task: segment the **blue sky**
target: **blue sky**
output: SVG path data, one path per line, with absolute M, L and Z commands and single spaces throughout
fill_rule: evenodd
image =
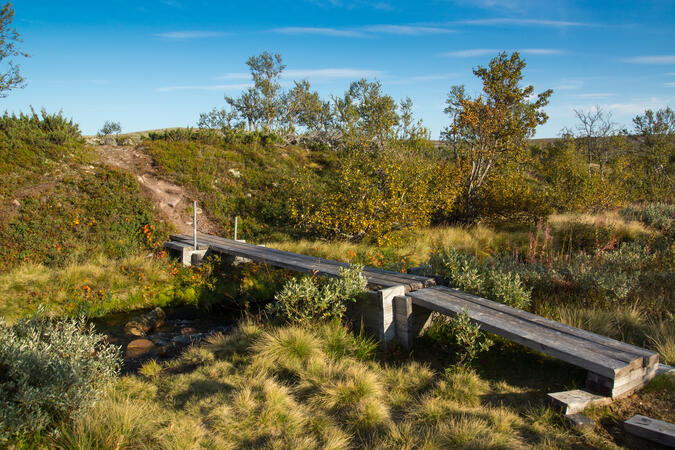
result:
M 32 56 L 20 62 L 28 86 L 0 100 L 11 113 L 44 107 L 50 112 L 60 110 L 80 124 L 84 134 L 94 134 L 106 120 L 120 121 L 124 132 L 196 124 L 199 113 L 224 104 L 223 94 L 236 96 L 249 81 L 245 59 L 266 50 L 281 53 L 288 70 L 284 84 L 306 77 L 324 97 L 343 94 L 351 81 L 363 77 L 380 79 L 386 92 L 398 99 L 411 96 L 417 114 L 436 138 L 449 119 L 442 112 L 449 87 L 464 83 L 470 93 L 479 94 L 480 86 L 471 69 L 485 64 L 500 51 L 519 50 L 527 63 L 526 80 L 538 90 L 555 89 L 548 109 L 549 122 L 538 130 L 537 137 L 555 137 L 564 126 L 575 126 L 573 108 L 587 109 L 597 104 L 612 112 L 615 122 L 630 127 L 631 118 L 645 109 L 675 105 L 675 0 L 550 1 L 544 0 L 440 0 L 408 2 L 382 0 L 234 1 L 143 0 L 69 1 L 16 0 L 14 24 L 24 39 L 22 49 Z

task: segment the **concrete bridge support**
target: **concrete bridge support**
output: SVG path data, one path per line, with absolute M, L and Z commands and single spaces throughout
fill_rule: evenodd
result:
M 400 345 L 406 348 L 411 348 L 415 338 L 419 336 L 431 323 L 431 319 L 432 311 L 421 306 L 413 304 L 412 299 L 407 296 L 397 296 L 393 298 L 394 314 L 394 319 L 396 330 L 396 337 Z
M 430 324 L 432 311 L 426 308 L 413 304 L 411 298 L 405 295 L 404 286 L 394 286 L 387 288 L 370 292 L 364 299 L 359 301 L 350 308 L 349 315 L 351 319 L 357 326 L 361 325 L 385 344 L 393 342 L 397 342 L 405 348 L 410 348 L 415 338 L 419 336 Z

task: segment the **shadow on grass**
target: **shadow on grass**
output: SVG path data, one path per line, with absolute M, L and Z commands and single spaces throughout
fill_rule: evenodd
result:
M 481 396 L 482 400 L 493 406 L 509 406 L 519 408 L 524 408 L 531 404 L 545 402 L 547 393 L 583 388 L 586 375 L 585 370 L 529 349 L 496 336 L 490 336 L 496 343 L 489 351 L 479 356 L 473 363 L 473 367 L 481 378 L 490 382 L 492 388 L 488 394 Z M 434 370 L 441 373 L 446 369 L 456 365 L 456 356 L 431 339 L 423 336 L 416 341 L 412 351 L 407 351 L 399 347 L 395 347 L 387 351 L 378 351 L 377 358 L 382 362 L 395 365 L 411 360 L 430 365 Z
M 200 400 L 220 392 L 230 392 L 233 388 L 233 386 L 216 380 L 203 379 L 199 379 L 191 382 L 185 391 L 182 392 L 175 396 L 174 405 L 178 410 L 184 408 L 187 403 L 194 400 Z

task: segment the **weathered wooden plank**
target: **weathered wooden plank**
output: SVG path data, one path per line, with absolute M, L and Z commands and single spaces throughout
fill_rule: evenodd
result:
M 193 246 L 191 245 L 186 243 L 174 241 L 169 241 L 164 244 L 164 247 L 173 250 L 181 251 L 185 248 L 190 248 Z
M 619 398 L 627 396 L 643 387 L 647 383 L 656 376 L 658 368 L 654 366 L 649 367 L 643 367 L 633 370 L 628 374 L 620 378 L 613 380 L 591 372 L 587 373 L 586 387 L 604 395 L 614 398 Z
M 675 425 L 667 422 L 640 415 L 636 415 L 624 422 L 624 428 L 630 433 L 651 441 L 670 447 L 675 447 Z
M 658 365 L 658 353 L 625 343 L 614 339 L 577 328 L 549 319 L 518 309 L 482 298 L 456 289 L 448 288 L 443 288 L 454 292 L 458 296 L 490 307 L 522 318 L 542 325 L 570 335 L 575 336 L 608 348 L 626 353 L 628 355 L 634 355 L 643 358 L 644 362 L 644 366 Z
M 264 251 L 253 249 L 243 249 L 224 247 L 219 244 L 210 244 L 211 250 L 217 253 L 221 252 L 230 255 L 244 257 L 274 266 L 290 270 L 313 274 L 318 273 L 326 276 L 337 277 L 339 268 L 340 267 L 328 265 L 318 263 L 314 261 L 308 261 L 297 258 L 266 254 Z M 364 273 L 370 286 L 389 287 L 401 284 L 396 280 L 385 279 L 380 276 Z M 405 286 L 409 290 L 411 286 Z
M 627 352 L 586 339 L 575 334 L 565 332 L 569 327 L 563 328 L 564 332 L 558 327 L 550 326 L 551 321 L 547 319 L 544 321 L 535 320 L 540 317 L 529 313 L 522 315 L 523 311 L 495 302 L 451 288 L 439 287 L 439 289 L 451 296 L 457 297 L 510 315 L 537 325 L 543 327 L 546 331 L 550 330 L 556 333 L 562 333 L 556 335 L 563 338 L 569 338 L 572 343 L 578 345 L 595 352 L 600 353 L 617 360 L 625 362 L 631 370 L 643 367 L 644 361 L 642 356 Z
M 589 339 L 588 334 L 569 326 L 499 303 L 495 302 L 451 288 L 438 287 L 450 295 L 458 297 L 510 315 L 518 318 L 561 333 L 572 338 L 582 346 L 586 348 L 611 357 L 627 363 L 632 370 L 649 364 L 650 360 L 643 355 L 636 352 L 628 351 L 622 347 L 620 342 L 614 340 L 603 336 L 605 342 L 599 342 L 596 340 Z M 653 354 L 643 349 L 644 354 Z M 658 353 L 655 358 L 658 362 Z M 617 345 L 610 345 L 613 343 Z
M 493 310 L 459 298 L 445 295 L 435 287 L 408 293 L 415 303 L 430 309 L 446 314 L 455 315 L 466 311 L 473 322 L 480 324 L 482 329 L 554 357 L 610 378 L 615 379 L 629 372 L 630 368 L 625 363 L 580 347 L 551 331 L 499 311 Z
M 568 391 L 552 393 L 547 394 L 547 397 L 550 402 L 557 407 L 560 407 L 565 415 L 574 414 L 578 413 L 591 406 L 603 406 L 611 403 L 611 397 L 604 396 L 583 390 L 576 389 Z
M 657 364 L 659 358 L 656 353 L 548 319 L 457 290 L 444 287 L 424 289 L 435 284 L 435 279 L 419 275 L 405 274 L 366 266 L 363 271 L 370 287 L 383 288 L 403 286 L 405 293 L 409 292 L 415 307 L 423 307 L 448 314 L 456 314 L 466 310 L 472 320 L 486 330 L 549 355 L 587 369 L 598 378 L 597 384 L 612 384 L 607 386 L 613 393 L 641 386 Z M 203 244 L 208 244 L 214 252 L 247 258 L 274 266 L 291 270 L 334 277 L 338 275 L 339 269 L 349 264 L 226 239 L 216 236 L 199 234 L 198 241 Z M 177 235 L 172 237 L 177 248 L 191 245 L 193 236 Z
M 198 239 L 201 243 L 210 244 L 213 251 L 241 256 L 279 266 L 293 270 L 295 267 L 305 269 L 304 271 L 315 272 L 336 275 L 339 268 L 350 266 L 346 263 L 342 263 L 284 251 L 221 239 L 214 239 L 203 237 Z M 362 273 L 370 283 L 385 286 L 405 285 L 407 291 L 423 287 L 423 284 L 407 277 L 399 276 L 395 272 L 381 271 L 366 267 Z M 188 242 L 192 239 L 188 236 L 178 235 L 172 237 L 183 242 Z
M 590 342 L 572 335 L 565 334 L 558 331 L 541 325 L 535 322 L 523 319 L 517 316 L 512 316 L 507 314 L 508 310 L 513 310 L 513 308 L 474 296 L 456 296 L 458 291 L 444 287 L 436 287 L 423 291 L 425 292 L 429 291 L 429 295 L 435 295 L 437 298 L 449 300 L 457 299 L 462 302 L 479 305 L 487 309 L 487 313 L 494 311 L 499 314 L 504 314 L 517 320 L 521 327 L 525 327 L 535 334 L 548 337 L 579 350 L 583 349 L 596 356 L 596 358 L 603 356 L 623 363 L 620 371 L 616 374 L 616 378 L 620 378 L 628 374 L 632 371 L 642 367 L 642 360 L 639 356 L 631 355 L 627 355 Z M 491 304 L 499 305 L 501 309 L 506 307 L 507 311 L 501 311 L 497 309 L 490 308 Z M 475 303 L 471 301 L 475 298 L 481 299 L 481 303 Z
M 345 267 L 349 266 L 349 263 L 335 261 L 307 255 L 300 255 L 282 250 L 266 247 L 262 247 L 210 235 L 198 234 L 198 241 L 207 243 L 210 242 L 221 244 L 225 247 L 229 246 L 248 249 L 251 248 L 264 248 L 265 252 L 274 253 L 286 256 L 291 255 L 318 262 Z M 381 275 L 394 281 L 409 283 L 416 281 L 421 283 L 421 287 L 427 287 L 436 283 L 434 279 L 418 275 L 405 274 L 383 269 L 366 266 L 365 271 Z M 171 235 L 172 239 L 191 242 L 192 237 L 185 235 Z

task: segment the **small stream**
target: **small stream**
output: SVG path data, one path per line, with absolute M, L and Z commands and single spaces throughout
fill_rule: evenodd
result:
M 138 316 L 152 311 L 152 309 L 137 310 L 132 312 L 114 313 L 92 320 L 97 332 L 106 335 L 109 343 L 121 346 L 123 359 L 122 373 L 129 373 L 134 372 L 151 358 L 160 361 L 175 358 L 186 347 L 204 340 L 209 336 L 216 333 L 226 333 L 233 328 L 239 317 L 239 313 L 234 311 L 208 311 L 191 307 L 176 307 L 174 308 L 162 308 L 166 316 L 164 324 L 150 332 L 145 336 L 138 336 L 128 333 L 125 329 L 126 323 Z

